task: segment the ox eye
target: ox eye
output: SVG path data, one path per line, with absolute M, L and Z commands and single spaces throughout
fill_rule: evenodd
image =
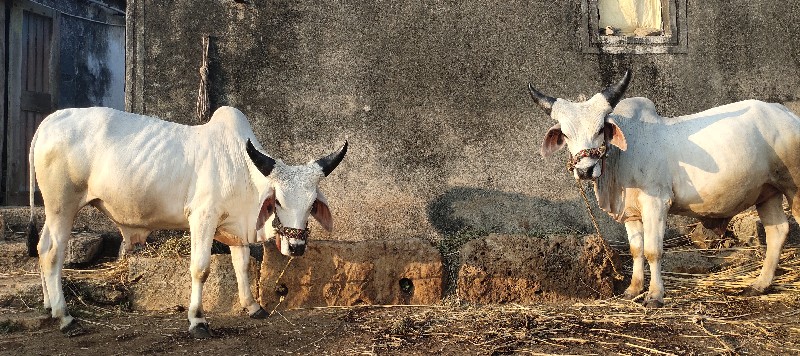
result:
M 282 205 L 279 200 L 276 199 L 275 202 L 276 206 L 281 207 L 282 207 Z

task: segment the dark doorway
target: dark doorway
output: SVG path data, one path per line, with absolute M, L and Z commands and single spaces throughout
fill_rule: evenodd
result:
M 56 36 L 58 28 L 57 13 L 27 1 L 14 1 L 8 13 L 9 20 L 7 55 L 8 70 L 7 74 L 8 114 L 5 126 L 5 151 L 4 155 L 5 187 L 4 205 L 26 205 L 29 200 L 29 165 L 28 154 L 31 142 L 36 129 L 43 119 L 54 110 L 57 88 L 57 53 Z

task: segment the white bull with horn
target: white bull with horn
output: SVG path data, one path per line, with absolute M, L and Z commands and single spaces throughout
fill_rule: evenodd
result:
M 30 151 L 31 203 L 33 208 L 34 177 L 38 182 L 44 203 L 45 221 L 39 240 L 32 211 L 29 238 L 29 254 L 39 256 L 45 307 L 60 321 L 60 328 L 67 336 L 83 333 L 82 326 L 67 312 L 61 281 L 64 253 L 75 217 L 83 206 L 92 205 L 109 217 L 118 227 L 123 237 L 122 253 L 130 251 L 134 244 L 143 243 L 150 231 L 158 229 L 189 229 L 191 236 L 191 265 L 192 291 L 188 309 L 189 331 L 194 337 L 203 338 L 211 336 L 202 310 L 202 289 L 208 275 L 212 240 L 216 239 L 229 245 L 237 281 L 240 302 L 252 318 L 265 318 L 267 314 L 251 295 L 248 276 L 249 246 L 275 234 L 278 247 L 285 255 L 302 255 L 305 249 L 308 217 L 313 215 L 325 229 L 332 229 L 332 219 L 326 200 L 318 188 L 319 181 L 330 174 L 345 157 L 348 142 L 338 151 L 305 165 L 289 166 L 264 154 L 246 117 L 236 108 L 222 107 L 215 112 L 207 124 L 196 126 L 187 126 L 106 108 L 70 109 L 57 111 L 46 118 L 35 132 Z M 263 229 L 271 215 L 273 229 Z
M 617 220 L 625 224 L 633 260 L 633 279 L 623 295 L 628 298 L 636 297 L 643 289 L 645 258 L 649 264 L 651 280 L 643 303 L 650 307 L 661 307 L 664 301 L 664 288 L 661 273 L 661 262 L 667 213 L 697 217 L 706 226 L 724 229 L 733 216 L 754 205 L 766 230 L 767 251 L 760 275 L 744 293 L 750 295 L 763 294 L 772 282 L 782 247 L 788 232 L 787 218 L 782 208 L 783 197 L 787 199 L 796 220 L 800 221 L 800 202 L 798 198 L 800 179 L 800 118 L 782 105 L 751 100 L 729 104 L 691 115 L 669 118 L 659 116 L 652 102 L 645 98 L 621 99 L 631 79 L 630 72 L 626 72 L 622 80 L 584 102 L 573 102 L 543 95 L 529 84 L 530 93 L 537 104 L 558 123 L 547 132 L 540 152 L 545 157 L 567 145 L 571 155 L 569 165 L 576 179 L 593 180 L 599 206 Z

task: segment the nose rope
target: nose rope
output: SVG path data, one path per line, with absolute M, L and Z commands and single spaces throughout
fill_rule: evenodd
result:
M 299 239 L 306 242 L 311 230 L 308 226 L 308 223 L 306 223 L 306 228 L 304 229 L 292 228 L 283 226 L 276 214 L 272 224 L 273 228 L 277 231 L 280 236 L 290 238 Z
M 588 149 L 581 149 L 575 156 L 570 155 L 570 158 L 567 162 L 567 168 L 571 173 L 580 160 L 586 157 L 596 159 L 604 159 L 607 154 L 607 147 L 604 141 L 599 147 Z

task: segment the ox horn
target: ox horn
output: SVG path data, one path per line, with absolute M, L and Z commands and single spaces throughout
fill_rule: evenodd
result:
M 260 172 L 265 176 L 269 176 L 274 167 L 276 161 L 272 158 L 267 155 L 262 153 L 255 148 L 252 143 L 250 139 L 247 140 L 246 149 L 247 153 L 253 163 Z
M 535 89 L 531 83 L 529 83 L 528 86 L 531 96 L 538 105 L 545 111 L 547 115 L 551 115 L 552 107 L 556 100 L 556 98 L 550 97 L 541 93 Z
M 344 144 L 337 152 L 332 153 L 325 157 L 319 159 L 315 162 L 322 168 L 323 172 L 326 177 L 336 168 L 343 159 L 347 151 L 348 147 L 348 143 L 346 140 Z
M 631 70 L 626 70 L 622 79 L 617 83 L 613 85 L 608 86 L 602 93 L 612 108 L 616 106 L 624 94 L 631 79 Z

